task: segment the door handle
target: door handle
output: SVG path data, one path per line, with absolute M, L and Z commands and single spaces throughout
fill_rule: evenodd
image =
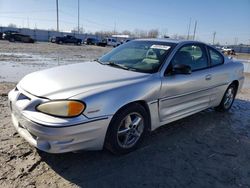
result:
M 207 80 L 211 80 L 212 79 L 212 75 L 210 74 L 209 74 L 205 76 L 206 81 Z

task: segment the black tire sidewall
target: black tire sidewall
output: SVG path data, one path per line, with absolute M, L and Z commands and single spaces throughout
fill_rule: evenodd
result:
M 218 106 L 214 108 L 218 111 L 224 112 L 230 110 L 230 109 L 232 106 L 234 102 L 236 94 L 237 94 L 237 88 L 235 84 L 230 84 L 227 89 L 223 96 L 222 100 L 219 106 Z M 234 89 L 234 96 L 233 100 L 231 104 L 228 108 L 226 108 L 224 103 L 225 101 L 226 95 L 228 91 L 231 87 L 232 88 Z
M 106 136 L 105 143 L 105 147 L 113 153 L 116 154 L 123 154 L 128 153 L 136 149 L 143 139 L 149 126 L 149 120 L 148 115 L 146 111 L 142 105 L 135 103 L 126 106 L 117 112 L 113 117 L 109 125 L 109 127 Z M 120 123 L 128 114 L 132 113 L 134 112 L 139 113 L 144 119 L 144 128 L 143 132 L 140 137 L 136 144 L 134 145 L 130 148 L 122 148 L 119 144 L 117 138 L 117 134 Z

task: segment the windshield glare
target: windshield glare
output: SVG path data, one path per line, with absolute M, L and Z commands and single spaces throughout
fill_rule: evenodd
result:
M 159 69 L 162 63 L 164 62 L 168 55 L 170 51 L 174 46 L 174 43 L 163 42 L 149 41 L 131 41 L 122 45 L 121 45 L 105 55 L 98 60 L 102 62 L 103 63 L 110 63 L 110 62 L 121 65 L 128 68 L 130 70 L 147 73 L 153 73 L 158 72 Z

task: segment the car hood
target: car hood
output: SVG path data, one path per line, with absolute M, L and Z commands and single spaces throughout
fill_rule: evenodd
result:
M 150 74 L 141 73 L 137 72 L 129 71 L 105 65 L 95 62 L 84 62 L 86 63 L 81 63 L 62 66 L 57 67 L 32 73 L 27 75 L 19 82 L 18 87 L 19 87 L 29 93 L 38 97 L 43 97 L 51 99 L 62 99 L 69 98 L 78 94 L 99 89 L 104 88 L 111 88 L 126 84 L 130 84 L 146 78 L 150 76 Z

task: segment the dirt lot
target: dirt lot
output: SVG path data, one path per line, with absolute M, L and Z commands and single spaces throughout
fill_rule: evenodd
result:
M 95 59 L 99 57 L 112 49 L 111 47 L 105 47 L 88 46 L 84 45 L 80 46 L 70 45 L 59 45 L 52 43 L 42 42 L 33 44 L 17 43 L 11 43 L 7 41 L 0 41 L 0 81 L 15 82 L 19 80 L 25 75 L 31 72 L 48 68 L 72 63 L 76 63 Z
M 49 154 L 39 151 L 32 147 L 16 133 L 11 123 L 7 100 L 7 93 L 16 84 L 8 82 L 17 80 L 18 76 L 9 77 L 7 73 L 0 83 L 0 124 L 1 128 L 0 135 L 0 187 L 130 187 L 195 187 L 199 188 L 206 187 L 241 187 L 245 188 L 250 186 L 250 75 L 246 75 L 246 83 L 242 91 L 238 96 L 230 112 L 226 113 L 219 113 L 210 109 L 162 127 L 151 133 L 144 141 L 141 147 L 135 152 L 122 156 L 115 156 L 106 151 L 99 151 L 62 154 Z M 21 71 L 23 66 L 39 68 L 45 58 L 49 59 L 42 68 L 47 68 L 48 63 L 53 63 L 53 57 L 65 63 L 96 58 L 101 54 L 111 49 L 101 47 L 71 46 L 42 43 L 38 44 L 11 44 L 0 41 L 0 77 L 6 70 L 4 64 L 19 66 Z M 32 58 L 38 54 L 41 58 Z M 19 76 L 23 75 L 22 71 Z

